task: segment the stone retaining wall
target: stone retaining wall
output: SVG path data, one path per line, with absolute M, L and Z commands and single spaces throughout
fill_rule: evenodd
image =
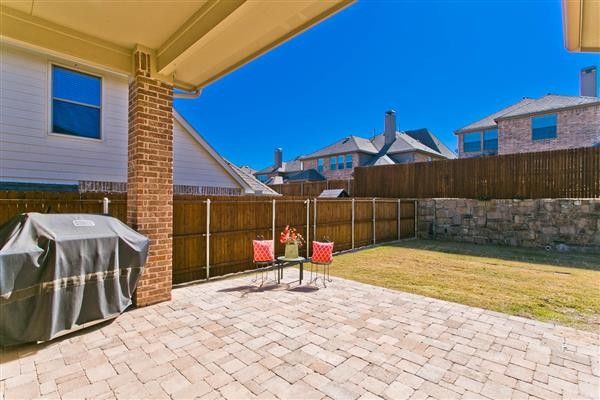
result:
M 546 199 L 524 200 L 497 200 L 483 201 L 472 199 L 424 199 L 419 201 L 418 236 L 424 238 L 481 243 L 490 243 L 504 245 L 545 248 L 549 245 L 552 250 L 565 251 L 574 250 L 600 252 L 600 199 Z

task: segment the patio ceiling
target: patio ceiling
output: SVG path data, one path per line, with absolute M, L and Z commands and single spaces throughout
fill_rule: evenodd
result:
M 568 51 L 600 52 L 600 1 L 596 0 L 563 0 L 563 25 L 565 45 Z
M 10 41 L 63 54 L 121 72 L 130 73 L 132 65 L 131 56 L 134 47 L 141 46 L 156 56 L 157 75 L 183 89 L 201 88 L 262 54 L 352 3 L 355 0 L 301 0 L 279 1 L 214 0 L 162 1 L 132 1 L 110 2 L 91 0 L 68 2 L 61 0 L 3 0 L 1 10 L 1 33 L 4 40 Z

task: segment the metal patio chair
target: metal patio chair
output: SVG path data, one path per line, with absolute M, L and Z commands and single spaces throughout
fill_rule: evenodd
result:
M 255 278 L 251 281 L 256 284 L 259 280 L 259 273 L 260 275 L 260 283 L 259 287 L 262 287 L 266 281 L 268 281 L 268 272 L 273 270 L 276 275 L 278 271 L 274 268 L 277 262 L 274 256 L 274 244 L 272 240 L 264 240 L 263 236 L 258 236 L 256 240 L 253 240 L 253 262 L 256 272 Z M 275 283 L 277 280 L 275 274 Z
M 313 241 L 312 256 L 310 259 L 311 267 L 311 282 L 318 283 L 319 275 L 319 266 L 323 266 L 323 273 L 322 278 L 323 286 L 327 288 L 326 282 L 332 282 L 330 275 L 330 267 L 333 260 L 333 251 L 334 243 L 327 240 L 322 242 Z M 313 264 L 316 268 L 316 276 L 313 281 Z

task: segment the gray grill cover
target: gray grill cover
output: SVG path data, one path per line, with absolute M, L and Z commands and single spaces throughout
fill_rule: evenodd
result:
M 146 260 L 149 243 L 148 239 L 113 217 L 87 214 L 49 214 L 29 213 L 17 215 L 0 228 L 0 345 L 7 345 L 51 339 L 61 332 L 82 324 L 115 316 L 124 311 L 131 303 L 132 296 Z

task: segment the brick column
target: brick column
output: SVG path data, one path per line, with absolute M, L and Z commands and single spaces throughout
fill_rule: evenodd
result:
M 150 238 L 150 246 L 148 260 L 134 296 L 134 301 L 137 306 L 144 306 L 171 299 L 172 274 L 173 162 L 173 112 L 172 108 L 173 94 L 172 86 L 159 80 L 151 78 L 151 68 L 152 56 L 137 49 L 134 54 L 134 75 L 129 87 L 128 167 L 127 206 L 127 222 L 134 229 Z

